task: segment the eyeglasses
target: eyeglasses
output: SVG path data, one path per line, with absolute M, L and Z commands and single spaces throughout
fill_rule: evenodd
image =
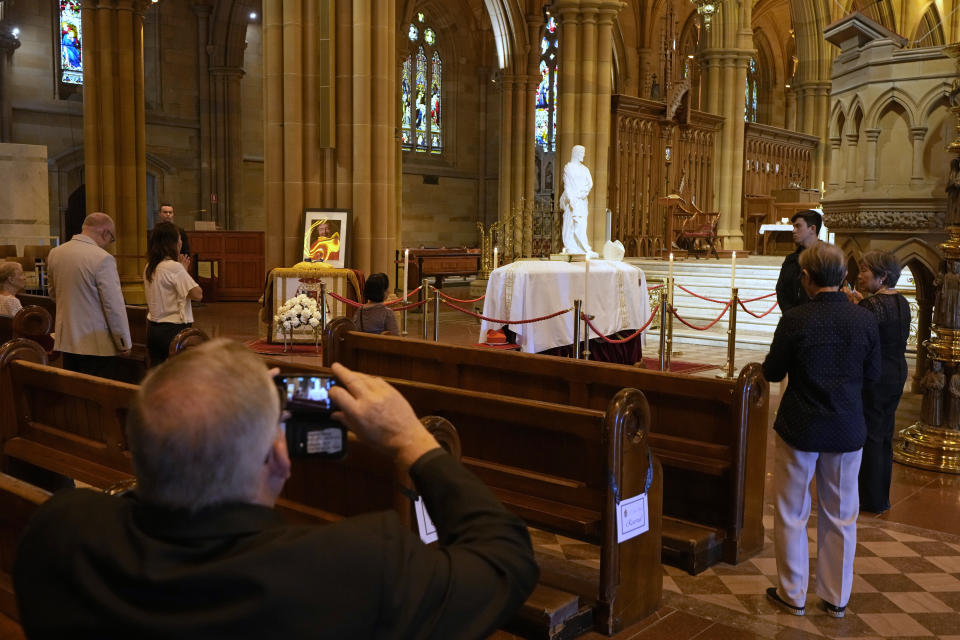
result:
M 113 243 L 116 239 L 114 232 L 109 229 L 105 229 L 104 232 L 105 234 L 109 234 L 109 238 L 108 243 Z

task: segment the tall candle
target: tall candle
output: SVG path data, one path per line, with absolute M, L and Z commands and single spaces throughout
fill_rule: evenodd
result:
M 407 247 L 404 252 L 403 284 L 403 303 L 405 304 L 407 299 L 408 281 L 409 250 Z
M 493 254 L 493 268 L 494 270 L 498 268 L 498 247 L 494 247 Z
M 671 252 L 669 255 L 669 265 L 668 276 L 671 280 L 673 276 L 674 260 L 674 254 Z
M 735 282 L 736 276 L 736 251 L 732 251 L 732 258 L 731 281 L 731 289 L 734 289 L 736 286 Z
M 588 254 L 585 263 L 585 276 L 584 291 L 582 311 L 584 314 L 588 314 L 588 304 L 589 282 L 590 262 L 590 258 Z

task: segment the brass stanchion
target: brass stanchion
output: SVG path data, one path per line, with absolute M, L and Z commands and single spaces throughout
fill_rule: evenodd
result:
M 320 298 L 321 320 L 321 328 L 325 328 L 326 324 L 326 283 L 322 282 L 320 284 Z
M 574 359 L 581 359 L 581 343 L 580 339 L 581 335 L 581 330 L 580 319 L 582 304 L 581 300 L 574 300 L 573 342 L 574 352 Z
M 729 310 L 730 314 L 728 322 L 728 330 L 727 361 L 725 367 L 725 374 L 717 377 L 734 378 L 736 339 L 736 328 L 738 295 L 738 288 L 733 288 L 732 293 L 731 302 Z
M 422 338 L 427 341 L 428 337 L 428 329 L 427 325 L 428 305 L 426 304 L 421 305 L 422 311 L 422 318 L 423 322 L 422 331 Z M 424 302 L 428 301 L 429 290 L 428 279 L 422 279 L 421 283 L 420 300 Z
M 666 372 L 669 368 L 670 359 L 667 336 L 667 329 L 670 305 L 669 296 L 669 291 L 672 285 L 672 278 L 668 277 L 665 283 L 661 294 L 660 313 L 659 365 L 659 369 Z
M 439 288 L 434 288 L 435 295 L 434 298 L 434 341 L 439 342 L 440 316 L 441 297 Z

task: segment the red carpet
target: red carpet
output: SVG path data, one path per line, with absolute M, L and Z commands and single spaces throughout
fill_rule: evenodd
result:
M 705 364 L 675 360 L 671 360 L 669 367 L 669 372 L 689 374 L 705 371 L 712 369 L 719 368 L 718 365 Z M 644 357 L 643 361 L 647 369 L 657 371 L 659 370 L 659 358 Z
M 322 350 L 322 346 L 318 349 L 312 344 L 296 344 L 288 345 L 286 353 L 283 344 L 271 344 L 263 339 L 256 339 L 245 342 L 246 346 L 256 353 L 268 355 L 304 355 L 321 356 Z

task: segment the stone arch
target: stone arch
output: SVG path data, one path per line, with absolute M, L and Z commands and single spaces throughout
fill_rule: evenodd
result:
M 866 128 L 877 128 L 881 117 L 890 107 L 892 103 L 896 103 L 904 110 L 908 128 L 918 126 L 917 114 L 918 112 L 916 105 L 910 97 L 897 87 L 891 87 L 875 100 L 866 115 Z
M 859 135 L 863 128 L 864 109 L 859 95 L 854 98 L 854 99 L 849 112 L 851 115 L 848 124 L 848 133 Z
M 911 41 L 910 46 L 915 48 L 934 46 L 942 46 L 946 44 L 946 40 L 940 16 L 935 2 L 931 1 L 921 16 L 911 37 Z
M 929 89 L 917 102 L 918 106 L 917 113 L 921 115 L 925 123 L 935 108 L 939 106 L 941 102 L 949 99 L 949 95 L 952 88 L 950 82 L 944 81 Z
M 830 124 L 829 135 L 832 137 L 839 137 L 843 135 L 847 117 L 847 111 L 844 107 L 841 100 L 837 100 L 835 103 L 829 120 Z
M 260 0 L 218 0 L 215 4 L 209 20 L 208 43 L 209 67 L 231 68 L 242 69 L 246 42 L 246 32 L 251 12 L 260 12 Z
M 915 264 L 922 267 L 929 276 L 929 281 L 932 287 L 932 279 L 938 271 L 942 257 L 938 249 L 925 240 L 915 237 L 906 240 L 890 250 L 901 265 Z M 911 268 L 915 276 L 920 276 L 915 269 Z M 920 283 L 918 277 L 918 288 Z

